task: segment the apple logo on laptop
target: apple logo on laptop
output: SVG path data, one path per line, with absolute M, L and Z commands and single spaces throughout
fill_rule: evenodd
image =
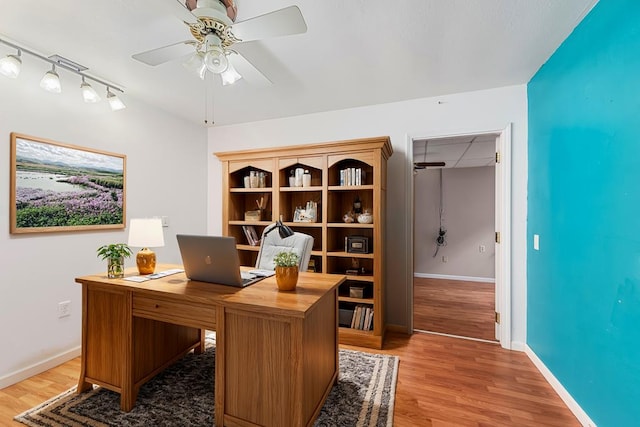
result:
M 211 258 L 210 256 L 206 256 L 205 258 L 205 262 L 207 265 L 211 265 L 212 261 L 211 262 Z

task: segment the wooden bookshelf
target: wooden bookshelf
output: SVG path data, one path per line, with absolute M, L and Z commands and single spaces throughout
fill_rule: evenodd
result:
M 340 343 L 373 348 L 382 348 L 385 326 L 384 293 L 385 288 L 384 275 L 387 159 L 393 154 L 388 136 L 314 144 L 214 153 L 222 163 L 223 177 L 223 235 L 235 236 L 242 265 L 255 265 L 259 247 L 248 245 L 242 226 L 252 225 L 260 236 L 264 228 L 279 218 L 293 230 L 314 236 L 312 257 L 317 272 L 347 275 L 347 280 L 341 287 L 339 294 L 339 307 L 344 316 L 359 305 L 374 311 L 370 330 L 340 326 Z M 373 216 L 372 224 L 346 223 L 343 216 L 353 209 L 357 199 L 362 210 L 368 210 Z M 308 201 L 317 202 L 316 222 L 294 222 L 296 207 L 304 207 Z M 370 247 L 368 253 L 354 253 L 346 250 L 346 237 L 366 238 Z M 311 175 L 310 185 L 305 187 L 290 186 L 290 176 L 299 168 Z M 245 189 L 245 178 L 252 172 L 264 175 L 264 187 Z M 261 198 L 265 207 L 259 220 L 245 221 L 245 212 L 255 210 Z M 352 286 L 364 288 L 364 296 L 360 298 L 351 297 L 348 288 Z

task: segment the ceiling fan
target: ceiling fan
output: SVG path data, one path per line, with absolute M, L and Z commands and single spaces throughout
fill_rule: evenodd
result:
M 189 27 L 193 39 L 186 40 L 166 46 L 135 54 L 131 57 L 148 65 L 154 66 L 183 57 L 188 58 L 183 64 L 204 79 L 207 71 L 221 76 L 223 85 L 231 84 L 244 77 L 249 83 L 259 86 L 268 86 L 273 83 L 245 58 L 230 47 L 238 43 L 280 36 L 304 33 L 308 29 L 298 6 L 291 6 L 235 23 L 237 8 L 233 0 L 187 0 L 183 3 L 177 0 L 162 0 L 163 4 Z
M 424 157 L 422 162 L 414 162 L 414 172 L 431 167 L 442 167 L 446 166 L 446 162 L 439 161 L 427 162 L 426 159 L 427 154 L 428 140 L 425 140 Z

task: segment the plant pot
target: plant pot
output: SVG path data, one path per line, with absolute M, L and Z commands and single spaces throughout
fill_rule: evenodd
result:
M 108 258 L 108 279 L 120 278 L 124 278 L 124 257 L 118 258 Z
M 287 267 L 275 266 L 275 272 L 276 280 L 279 291 L 290 291 L 295 290 L 297 284 L 298 276 L 298 266 Z

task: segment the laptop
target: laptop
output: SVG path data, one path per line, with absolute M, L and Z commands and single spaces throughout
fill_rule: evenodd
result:
M 240 263 L 236 246 L 236 241 L 234 237 L 177 234 L 176 236 L 182 258 L 185 275 L 192 280 L 238 287 L 246 287 L 267 277 L 240 271 Z

